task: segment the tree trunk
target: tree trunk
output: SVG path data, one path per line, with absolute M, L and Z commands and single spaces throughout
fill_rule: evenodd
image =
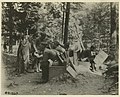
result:
M 115 20 L 116 16 L 116 7 L 113 3 L 112 1 L 110 4 L 111 17 L 111 23 L 110 34 L 110 38 L 112 38 L 112 35 L 116 28 L 116 24 Z M 111 40 L 111 42 L 112 42 L 112 41 Z
M 70 2 L 67 2 L 66 9 L 66 15 L 65 22 L 64 35 L 64 44 L 66 47 L 66 44 L 68 40 L 68 32 L 69 20 L 70 8 Z
M 65 3 L 63 3 L 62 9 L 63 7 L 63 12 L 62 25 L 62 41 L 64 38 L 63 39 L 64 33 L 64 26 L 65 18 L 64 20 L 65 14 L 64 10 L 65 12 L 64 8 L 65 10 L 64 6 L 65 8 Z
M 12 35 L 14 23 L 13 25 L 13 17 L 12 19 L 13 15 L 13 9 L 14 11 L 13 7 L 12 2 L 8 2 L 9 12 L 9 33 L 10 31 L 9 40 L 9 52 L 12 53 L 13 51 L 12 47 L 13 41 L 13 35 Z
M 111 16 L 110 14 L 111 18 L 111 22 L 110 35 L 110 55 L 113 56 L 114 59 L 116 55 L 116 47 L 115 38 L 112 37 L 112 36 L 114 33 L 116 29 L 116 8 L 115 3 L 111 2 L 110 5 Z

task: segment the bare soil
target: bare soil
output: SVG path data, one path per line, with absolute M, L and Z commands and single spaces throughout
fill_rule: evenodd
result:
M 87 69 L 85 69 L 89 67 L 87 66 L 81 66 L 81 70 L 79 75 L 78 76 L 76 80 L 75 80 L 71 77 L 70 76 L 65 78 L 65 81 L 64 78 L 57 77 L 50 80 L 48 83 L 44 84 L 39 84 L 40 79 L 41 77 L 41 73 L 35 73 L 37 72 L 32 73 L 22 74 L 20 77 L 16 76 L 14 71 L 15 69 L 15 65 L 16 59 L 15 57 L 11 57 L 7 55 L 4 55 L 1 57 L 5 59 L 3 59 L 2 70 L 2 94 L 5 95 L 3 94 L 11 95 L 16 93 L 18 95 L 109 95 L 114 93 L 112 92 L 108 92 L 108 89 L 110 85 L 112 82 L 112 80 L 107 80 L 107 82 L 103 76 L 96 73 L 93 73 L 91 72 Z

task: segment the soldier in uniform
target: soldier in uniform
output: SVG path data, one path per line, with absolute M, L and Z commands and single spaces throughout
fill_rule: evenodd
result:
M 95 48 L 95 46 L 91 46 L 90 51 L 89 57 L 88 57 L 91 64 L 90 69 L 92 72 L 96 71 L 96 67 L 95 64 L 94 59 L 96 55 Z
M 18 49 L 17 55 L 18 69 L 19 73 L 26 73 L 28 71 L 29 65 L 29 56 L 30 44 L 28 40 L 28 36 L 24 35 L 24 37 L 23 35 L 20 41 L 20 43 Z
M 36 64 L 32 66 L 34 67 L 35 65 L 36 70 L 36 72 L 40 72 L 41 71 L 40 66 L 40 62 L 42 58 L 43 51 L 41 46 L 41 42 L 46 41 L 46 34 L 44 33 L 40 33 L 40 35 L 37 35 L 35 40 L 33 41 L 32 46 L 34 48 L 34 52 L 33 53 L 34 59 L 32 64 L 34 64 Z
M 95 48 L 95 46 L 91 46 L 89 50 L 82 51 L 79 56 L 80 59 L 85 61 L 89 61 L 91 65 L 90 64 L 90 69 L 92 72 L 96 71 L 96 69 L 94 59 L 96 55 Z
M 42 81 L 41 79 L 40 83 L 44 83 L 48 82 L 49 78 L 49 60 L 52 60 L 54 64 L 55 61 L 58 61 L 58 65 L 59 64 L 62 58 L 59 58 L 61 57 L 57 54 L 60 52 L 64 52 L 63 48 L 59 46 L 59 43 L 58 42 L 54 42 L 52 45 L 52 46 L 47 42 L 43 42 L 41 43 L 42 45 L 42 49 L 44 49 L 43 58 L 43 60 L 41 64 L 42 74 Z M 52 48 L 49 47 L 50 45 L 51 47 Z
M 53 62 L 56 58 L 56 53 L 47 46 L 49 45 L 45 42 L 40 43 L 42 44 L 42 48 L 44 49 L 43 59 L 41 64 L 42 74 L 42 79 L 40 83 L 44 83 L 48 82 L 49 78 L 49 61 L 47 60 L 51 59 Z

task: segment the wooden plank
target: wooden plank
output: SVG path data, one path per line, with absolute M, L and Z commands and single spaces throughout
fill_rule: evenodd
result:
M 74 51 L 73 54 L 73 61 L 74 65 L 78 65 L 78 61 L 77 52 Z
M 89 67 L 91 65 L 90 62 L 85 62 L 79 61 L 79 65 L 84 65 Z
M 53 66 L 49 67 L 49 79 L 54 78 L 52 77 L 60 76 L 62 74 L 66 72 L 66 67 L 64 66 Z
M 107 55 L 104 51 L 100 50 L 97 56 L 95 57 L 94 62 L 98 65 L 103 64 L 103 63 L 106 59 L 108 57 L 108 53 Z
M 76 68 L 73 62 L 73 57 L 69 57 L 69 66 L 71 66 L 76 72 Z M 76 64 L 76 66 L 77 66 L 77 65 Z
M 65 69 L 75 78 L 76 78 L 77 74 L 75 70 L 70 66 L 69 66 Z
M 79 62 L 79 63 L 78 67 L 77 65 L 74 65 L 74 67 L 76 71 L 78 74 L 82 72 L 80 71 L 89 71 L 90 66 L 90 62 Z

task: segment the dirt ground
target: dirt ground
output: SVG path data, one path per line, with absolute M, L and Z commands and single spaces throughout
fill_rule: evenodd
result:
M 41 73 L 36 73 L 38 72 L 23 74 L 19 77 L 15 75 L 15 72 L 13 72 L 15 69 L 13 64 L 15 60 L 15 59 L 10 60 L 11 57 L 8 57 L 4 56 L 3 59 L 4 57 L 3 63 L 7 63 L 5 64 L 2 64 L 2 94 L 5 95 L 3 94 L 9 95 L 13 94 L 20 95 L 110 95 L 115 93 L 113 92 L 108 92 L 108 89 L 110 85 L 112 82 L 112 80 L 108 80 L 106 81 L 104 77 L 101 75 L 97 73 L 99 72 L 93 73 L 87 69 L 86 68 L 90 67 L 88 66 L 81 66 L 80 74 L 77 76 L 77 80 L 75 80 L 71 78 L 66 77 L 66 80 L 63 80 L 63 78 L 58 77 L 51 79 L 48 83 L 44 84 L 39 84 L 40 79 L 41 77 Z M 12 61 L 12 65 L 11 67 L 11 63 Z M 7 59 L 7 62 L 6 61 Z

